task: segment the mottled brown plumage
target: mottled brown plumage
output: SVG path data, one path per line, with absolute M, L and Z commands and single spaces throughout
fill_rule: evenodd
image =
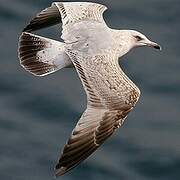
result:
M 140 96 L 140 91 L 136 85 L 127 77 L 118 64 L 118 58 L 124 55 L 134 47 L 149 46 L 160 49 L 159 45 L 151 41 L 141 33 L 131 30 L 117 30 L 109 28 L 106 24 L 103 18 L 103 13 L 107 8 L 103 5 L 94 3 L 56 2 L 51 7 L 44 10 L 37 15 L 25 28 L 20 38 L 19 51 L 19 55 L 22 66 L 27 70 L 35 75 L 43 76 L 62 68 L 71 66 L 75 67 L 77 71 L 87 95 L 87 107 L 73 131 L 62 152 L 55 168 L 57 176 L 64 174 L 76 166 L 93 153 L 109 137 L 120 127 L 122 126 L 128 114 L 135 106 Z M 59 42 L 28 33 L 36 30 L 56 24 L 62 22 L 62 38 L 65 42 Z

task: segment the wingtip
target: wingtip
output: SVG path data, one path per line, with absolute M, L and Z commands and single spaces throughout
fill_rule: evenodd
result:
M 58 24 L 62 22 L 61 19 L 60 13 L 58 7 L 53 2 L 52 6 L 49 7 L 43 10 L 36 15 L 23 30 L 22 32 L 30 32 L 40 30 L 40 29 L 45 28 Z
M 21 31 L 24 32 L 32 32 L 32 29 L 28 27 L 31 25 L 29 24 Z
M 55 176 L 56 178 L 63 175 L 67 172 L 67 168 L 62 166 L 63 167 L 61 167 L 57 169 L 55 169 Z

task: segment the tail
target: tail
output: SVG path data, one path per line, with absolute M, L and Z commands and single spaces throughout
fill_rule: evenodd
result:
M 18 53 L 20 61 L 21 64 L 23 68 L 34 75 L 39 76 L 45 76 L 65 67 L 69 67 L 72 66 L 72 62 L 68 56 L 65 52 L 64 43 L 53 40 L 39 36 L 27 32 L 23 32 L 19 40 L 19 48 Z

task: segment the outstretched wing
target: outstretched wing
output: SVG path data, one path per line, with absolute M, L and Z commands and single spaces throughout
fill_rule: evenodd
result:
M 116 129 L 122 125 L 126 116 L 129 111 L 128 109 L 127 111 L 121 110 L 111 110 L 91 108 L 88 108 L 83 114 L 72 133 L 72 134 L 70 138 L 65 146 L 61 156 L 57 165 L 56 166 L 56 176 L 59 176 L 64 174 L 76 166 L 93 153 L 107 138 L 111 136 Z
M 100 22 L 104 22 L 102 15 L 103 13 L 107 8 L 103 5 L 94 3 L 80 2 L 53 2 L 51 6 L 43 10 L 34 17 L 30 22 L 24 29 L 23 31 L 28 32 L 36 31 L 37 30 L 51 26 L 58 24 L 62 22 L 63 22 L 63 26 L 67 25 L 71 25 L 78 22 L 85 20 L 91 20 Z
M 114 56 L 110 53 L 103 55 L 97 55 L 93 57 L 89 58 L 82 58 L 77 53 L 73 52 L 69 52 L 69 55 L 77 70 L 87 95 L 88 103 L 87 109 L 83 114 L 72 133 L 70 138 L 65 146 L 56 168 L 56 174 L 57 176 L 61 175 L 65 173 L 76 166 L 89 156 L 109 137 L 114 133 L 116 129 L 122 125 L 127 115 L 133 108 L 133 107 L 137 101 L 138 96 L 135 91 L 131 91 L 132 85 L 128 84 L 128 80 L 125 75 L 119 76 L 118 71 L 120 71 L 115 63 Z M 127 92 L 127 98 L 126 95 L 126 90 Z

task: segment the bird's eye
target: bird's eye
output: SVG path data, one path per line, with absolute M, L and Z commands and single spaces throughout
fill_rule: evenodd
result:
M 135 36 L 136 40 L 139 41 L 143 40 L 143 38 L 139 36 Z

